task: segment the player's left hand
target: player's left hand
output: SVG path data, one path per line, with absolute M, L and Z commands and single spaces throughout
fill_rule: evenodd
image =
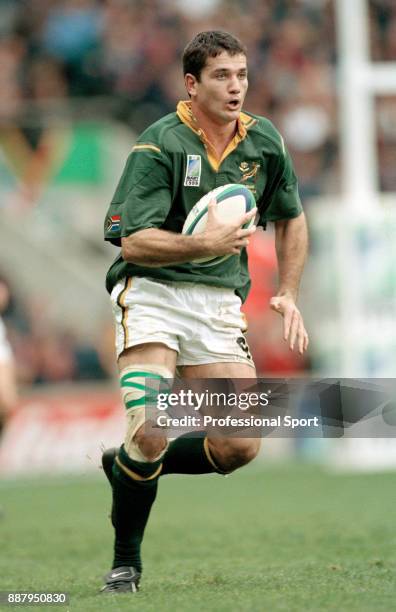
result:
M 309 342 L 308 334 L 305 328 L 303 318 L 292 297 L 290 296 L 277 296 L 270 299 L 270 308 L 282 315 L 283 319 L 283 334 L 284 340 L 289 342 L 290 350 L 293 350 L 296 343 L 300 354 L 303 354 L 307 349 Z

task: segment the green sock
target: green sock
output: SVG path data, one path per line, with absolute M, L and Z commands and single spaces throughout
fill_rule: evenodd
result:
M 141 548 L 144 532 L 151 508 L 156 496 L 158 484 L 158 475 L 149 480 L 139 480 L 134 478 L 129 474 L 115 461 L 113 467 L 113 505 L 112 518 L 115 531 L 114 559 L 112 568 L 123 566 L 133 566 L 137 571 L 142 572 Z M 142 463 L 130 459 L 123 446 L 119 450 L 118 457 L 124 467 L 141 477 L 148 478 L 156 473 L 162 462 L 162 459 L 151 463 Z
M 215 472 L 222 473 L 221 470 L 215 468 L 209 460 L 204 447 L 206 432 L 201 432 L 193 438 L 191 434 L 184 434 L 171 442 L 163 458 L 163 463 L 161 475 L 174 473 L 185 474 L 202 474 Z

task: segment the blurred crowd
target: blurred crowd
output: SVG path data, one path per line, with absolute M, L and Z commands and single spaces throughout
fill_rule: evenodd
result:
M 180 55 L 185 44 L 197 31 L 217 28 L 233 32 L 248 46 L 251 87 L 245 107 L 255 113 L 268 115 L 282 132 L 294 158 L 303 197 L 337 192 L 339 185 L 336 86 L 335 0 L 201 0 L 194 2 L 183 0 L 0 0 L 0 122 L 13 121 L 36 106 L 48 110 L 65 106 L 67 102 L 81 111 L 78 99 L 92 98 L 91 110 L 105 106 L 111 114 L 138 131 L 165 113 L 173 111 L 177 100 L 185 96 L 180 64 Z M 371 55 L 374 60 L 396 60 L 396 3 L 392 0 L 370 0 Z M 396 190 L 395 158 L 396 118 L 394 99 L 378 100 L 378 143 L 380 158 L 380 185 L 384 191 Z M 34 141 L 34 129 L 29 136 Z
M 11 346 L 18 384 L 24 386 L 36 385 L 50 383 L 105 380 L 112 376 L 115 369 L 113 351 L 113 331 L 111 321 L 104 329 L 100 337 L 92 339 L 78 337 L 72 330 L 52 324 L 48 312 L 48 304 L 37 296 L 34 300 L 15 293 L 6 276 L 0 273 L 0 317 L 4 322 L 7 332 L 7 338 Z
M 337 60 L 334 0 L 181 0 L 0 0 L 0 134 L 10 126 L 19 126 L 34 149 L 40 138 L 40 121 L 50 122 L 57 113 L 81 114 L 86 107 L 89 113 L 113 117 L 139 132 L 151 122 L 174 109 L 176 101 L 185 97 L 180 58 L 184 46 L 197 32 L 208 29 L 221 29 L 235 33 L 248 47 L 250 89 L 245 107 L 252 112 L 268 116 L 283 134 L 293 158 L 300 185 L 300 192 L 308 208 L 310 197 L 337 193 L 339 189 L 339 149 L 337 107 Z M 103 337 L 96 342 L 82 342 L 69 330 L 52 329 L 45 315 L 45 304 L 34 301 L 26 304 L 12 298 L 4 314 L 21 381 L 33 383 L 107 378 L 114 368 L 111 344 L 112 330 L 104 330 Z M 379 185 L 383 191 L 396 191 L 396 98 L 377 99 Z M 371 58 L 376 61 L 396 61 L 396 0 L 370 0 Z M 258 362 L 262 370 L 285 371 L 303 367 L 275 348 L 279 339 L 275 338 L 271 352 L 267 335 Z M 254 338 L 255 316 L 262 325 L 262 301 L 253 299 L 250 306 Z M 274 275 L 275 263 L 271 256 L 270 274 Z M 269 261 L 257 263 L 268 267 Z

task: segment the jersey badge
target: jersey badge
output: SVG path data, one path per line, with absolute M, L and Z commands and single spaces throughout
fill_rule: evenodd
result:
M 247 162 L 242 162 L 239 167 L 239 169 L 242 173 L 241 182 L 245 182 L 252 178 L 255 178 L 257 174 L 260 167 L 260 164 L 257 162 L 253 162 L 250 164 Z
M 120 229 L 120 225 L 121 219 L 120 215 L 114 215 L 107 218 L 106 226 L 106 230 L 109 231 L 116 231 Z
M 200 185 L 201 169 L 201 155 L 187 155 L 187 161 L 186 172 L 184 182 L 184 186 L 191 187 L 197 187 Z

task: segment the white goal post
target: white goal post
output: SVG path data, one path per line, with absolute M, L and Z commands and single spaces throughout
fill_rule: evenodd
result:
M 339 65 L 339 97 L 342 189 L 347 205 L 352 208 L 373 207 L 378 203 L 376 142 L 375 131 L 374 95 L 396 95 L 396 62 L 372 62 L 370 58 L 369 9 L 368 0 L 336 0 L 336 18 Z
M 341 175 L 340 195 L 319 198 L 308 206 L 313 248 L 307 271 L 308 284 L 306 302 L 304 306 L 312 339 L 312 360 L 314 372 L 322 376 L 361 377 L 381 377 L 394 376 L 396 368 L 396 194 L 379 193 L 375 105 L 375 95 L 396 95 L 396 62 L 372 62 L 370 55 L 369 18 L 369 0 L 335 0 L 338 54 L 337 75 L 337 86 L 339 98 L 339 116 Z

